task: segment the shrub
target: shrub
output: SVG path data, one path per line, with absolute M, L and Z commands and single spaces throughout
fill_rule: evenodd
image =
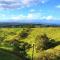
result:
M 23 30 L 20 34 L 20 38 L 24 38 L 23 39 L 28 37 L 29 34 L 31 30 L 29 27 L 29 29 L 27 28 L 23 28 Z
M 49 39 L 46 34 L 42 34 L 44 35 L 39 35 L 37 36 L 35 41 L 36 45 L 36 49 L 39 50 L 44 50 L 48 48 Z
M 14 51 L 13 49 L 14 54 L 18 56 L 23 60 L 27 60 L 28 59 L 29 60 L 29 58 L 27 54 L 27 49 L 28 51 L 30 47 L 31 49 L 31 45 L 25 42 L 20 42 L 16 40 L 15 39 L 12 43 L 13 45 L 13 47 Z
M 60 51 L 53 49 L 49 49 L 51 50 L 46 51 L 48 50 L 40 52 L 39 53 L 36 59 L 33 60 L 60 60 Z

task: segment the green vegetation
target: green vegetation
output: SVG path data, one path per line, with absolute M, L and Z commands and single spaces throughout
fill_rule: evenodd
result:
M 8 59 L 13 60 L 33 60 L 31 59 L 36 60 L 60 60 L 60 27 L 47 27 L 35 28 L 31 28 L 27 27 L 29 28 L 0 28 L 0 60 L 10 60 Z

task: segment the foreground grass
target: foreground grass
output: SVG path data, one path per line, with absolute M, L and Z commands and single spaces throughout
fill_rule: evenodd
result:
M 3 49 L 0 48 L 0 60 L 20 60 L 20 58 L 19 58 L 10 52 L 10 51 Z

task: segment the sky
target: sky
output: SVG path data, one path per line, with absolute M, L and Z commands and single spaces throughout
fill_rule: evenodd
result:
M 36 21 L 37 22 L 39 20 L 44 20 L 42 21 L 46 20 L 50 21 L 55 20 L 57 21 L 60 20 L 60 0 L 0 0 L 0 22 L 22 22 L 20 21 L 25 22 Z

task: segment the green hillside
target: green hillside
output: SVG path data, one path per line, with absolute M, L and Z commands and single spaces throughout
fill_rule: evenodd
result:
M 49 58 L 49 60 L 54 60 L 56 59 L 57 60 L 57 59 L 60 60 L 60 27 L 43 27 L 39 28 L 0 28 L 0 47 L 1 49 L 0 50 L 1 50 L 0 52 L 1 52 L 0 56 L 0 60 L 9 60 L 7 59 L 13 60 L 19 60 L 17 58 L 19 57 L 15 56 L 14 57 L 14 53 L 13 55 L 10 53 L 2 51 L 1 48 L 2 50 L 3 49 L 9 51 L 13 51 L 14 49 L 12 48 L 14 48 L 13 44 L 11 45 L 10 46 L 11 42 L 14 42 L 14 40 L 18 40 L 19 42 L 23 42 L 27 43 L 31 45 L 31 49 L 30 47 L 27 51 L 26 49 L 26 54 L 29 55 L 27 56 L 31 58 L 29 59 L 33 58 L 34 60 L 41 60 L 39 59 L 44 60 L 48 60 L 47 58 Z M 36 50 L 36 45 L 37 47 L 40 43 L 38 41 L 39 39 L 36 40 L 36 38 L 39 34 L 39 36 L 43 35 L 46 34 L 46 36 L 47 36 L 49 40 L 53 40 L 52 46 L 54 43 L 55 45 L 55 46 L 45 49 L 44 49 L 40 51 L 41 50 Z M 34 47 L 34 51 L 33 52 L 33 47 Z M 33 57 L 32 56 L 33 53 Z M 34 46 L 33 45 L 34 43 Z M 11 59 L 10 58 L 11 56 Z

